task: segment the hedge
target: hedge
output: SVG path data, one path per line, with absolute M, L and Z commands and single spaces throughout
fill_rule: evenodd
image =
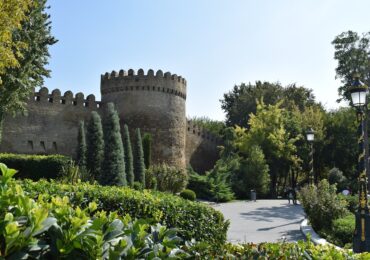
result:
M 67 196 L 73 206 L 87 207 L 90 202 L 95 202 L 98 206 L 98 210 L 103 210 L 108 212 L 117 211 L 119 215 L 123 215 L 128 214 L 134 218 L 145 219 L 153 223 L 160 223 L 170 228 L 178 228 L 180 236 L 187 240 L 191 240 L 193 238 L 197 241 L 203 241 L 212 244 L 223 244 L 226 240 L 227 231 L 229 224 L 220 212 L 202 203 L 189 201 L 167 193 L 155 192 L 147 190 L 140 191 L 136 191 L 127 187 L 110 187 L 81 183 L 73 185 L 56 183 L 55 181 L 50 181 L 42 180 L 35 182 L 28 180 L 23 180 L 19 183 L 35 200 L 39 194 L 50 199 L 55 196 Z
M 6 164 L 10 168 L 15 169 L 19 172 L 16 174 L 16 178 L 28 178 L 34 180 L 38 180 L 42 178 L 53 179 L 59 177 L 62 171 L 62 167 L 66 165 L 71 159 L 70 157 L 61 155 L 32 155 L 18 154 L 2 153 L 0 156 L 0 162 Z

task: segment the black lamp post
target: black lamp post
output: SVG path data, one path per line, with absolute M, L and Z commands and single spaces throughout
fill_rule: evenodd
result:
M 358 132 L 358 143 L 359 149 L 358 168 L 359 176 L 358 180 L 359 184 L 359 205 L 358 210 L 356 213 L 356 223 L 353 241 L 353 251 L 356 253 L 366 252 L 370 252 L 370 221 L 368 204 L 367 195 L 367 181 L 366 170 L 365 149 L 364 135 L 365 137 L 364 128 L 364 108 L 366 104 L 367 86 L 362 83 L 359 79 L 359 76 L 355 76 L 353 83 L 349 90 L 351 97 L 353 106 L 357 108 L 357 118 L 359 123 Z
M 313 160 L 313 156 L 314 150 L 313 146 L 314 136 L 314 132 L 312 128 L 309 128 L 306 133 L 307 140 L 310 144 L 310 156 L 309 154 L 310 159 L 309 164 L 310 168 L 309 177 L 309 184 L 312 185 L 314 184 L 314 175 Z

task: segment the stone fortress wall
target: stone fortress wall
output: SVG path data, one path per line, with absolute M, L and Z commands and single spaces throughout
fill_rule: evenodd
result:
M 6 152 L 32 154 L 62 154 L 75 156 L 79 121 L 88 121 L 92 111 L 96 111 L 103 116 L 104 112 L 104 104 L 110 102 L 114 103 L 119 114 L 122 128 L 124 124 L 128 124 L 133 138 L 134 128 L 140 128 L 142 133 L 147 132 L 153 135 L 152 151 L 153 163 L 165 162 L 171 165 L 179 167 L 185 167 L 190 164 L 196 170 L 200 172 L 211 169 L 218 157 L 217 146 L 221 141 L 186 119 L 186 80 L 180 76 L 166 72 L 149 70 L 146 75 L 141 68 L 136 72 L 130 68 L 129 72 L 123 71 L 107 73 L 101 76 L 101 102 L 95 100 L 95 95 L 88 95 L 85 100 L 83 93 L 78 93 L 74 96 L 72 92 L 68 91 L 62 96 L 58 89 L 53 90 L 50 94 L 48 89 L 44 87 L 38 92 L 33 94 L 27 103 L 27 115 L 7 116 L 4 121 L 3 138 L 0 148 L 0 152 Z

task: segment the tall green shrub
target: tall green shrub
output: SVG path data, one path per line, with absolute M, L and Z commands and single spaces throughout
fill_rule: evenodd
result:
M 309 220 L 314 230 L 319 231 L 323 229 L 331 229 L 333 221 L 344 216 L 348 214 L 347 205 L 346 201 L 342 200 L 337 194 L 335 185 L 330 185 L 326 179 L 321 180 L 317 186 L 307 186 L 301 189 L 299 193 L 300 201 Z
M 142 140 L 140 130 L 138 127 L 135 132 L 135 148 L 134 167 L 135 181 L 141 182 L 144 188 L 145 186 L 145 170 L 144 157 L 142 144 Z
M 124 154 L 123 145 L 121 137 L 120 126 L 118 114 L 114 107 L 113 103 L 108 103 L 105 117 L 104 122 L 104 157 L 102 173 L 103 173 L 100 179 L 100 183 L 104 185 L 112 185 L 123 186 L 127 184 L 126 180 L 125 171 Z
M 86 167 L 86 152 L 87 154 L 86 139 L 85 132 L 84 121 L 80 121 L 79 125 L 78 136 L 77 158 L 77 164 L 81 167 Z
M 170 166 L 164 163 L 157 165 L 152 165 L 147 171 L 148 179 L 154 178 L 155 180 L 157 190 L 161 191 L 165 191 L 175 193 L 182 191 L 186 186 L 188 177 L 187 172 L 183 169 L 175 167 Z
M 99 115 L 96 111 L 93 111 L 91 115 L 91 119 L 87 127 L 87 167 L 90 173 L 95 180 L 98 180 L 101 174 L 102 164 L 104 156 L 104 144 L 102 124 L 101 119 Z
M 133 157 L 131 144 L 129 130 L 127 125 L 125 123 L 124 128 L 124 134 L 123 141 L 124 145 L 125 165 L 126 174 L 127 182 L 130 187 L 132 187 L 134 182 L 134 172 Z
M 151 152 L 152 138 L 151 134 L 147 133 L 145 133 L 143 137 L 143 145 L 144 157 L 144 161 L 146 169 L 148 169 L 151 165 Z
M 270 179 L 269 172 L 269 168 L 267 164 L 263 153 L 261 149 L 257 146 L 253 146 L 248 152 L 247 158 L 243 159 L 239 158 L 240 162 L 240 166 L 238 170 L 232 173 L 232 188 L 238 198 L 249 198 L 251 189 L 255 190 L 259 196 L 262 195 L 262 196 L 267 194 L 269 190 Z

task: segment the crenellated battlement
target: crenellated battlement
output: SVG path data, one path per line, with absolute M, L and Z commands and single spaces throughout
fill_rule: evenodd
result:
M 95 96 L 92 94 L 88 95 L 85 100 L 83 93 L 79 92 L 74 95 L 72 91 L 66 91 L 62 97 L 60 89 L 55 89 L 49 94 L 48 88 L 42 87 L 39 91 L 34 93 L 34 97 L 33 101 L 43 103 L 50 103 L 58 105 L 74 106 L 79 107 L 84 107 L 93 110 L 99 109 L 101 106 L 101 102 L 95 100 Z
M 101 93 L 102 95 L 115 92 L 134 91 L 153 91 L 166 93 L 181 97 L 186 100 L 186 87 L 187 83 L 185 78 L 169 72 L 163 73 L 163 70 L 158 70 L 155 74 L 153 69 L 148 70 L 147 74 L 145 74 L 144 70 L 140 68 L 137 72 L 130 68 L 128 71 L 120 70 L 119 72 L 113 71 L 109 74 L 108 72 L 101 76 Z
M 222 143 L 222 140 L 218 137 L 211 133 L 205 129 L 201 127 L 196 124 L 191 120 L 187 120 L 187 131 L 208 141 L 217 145 Z

